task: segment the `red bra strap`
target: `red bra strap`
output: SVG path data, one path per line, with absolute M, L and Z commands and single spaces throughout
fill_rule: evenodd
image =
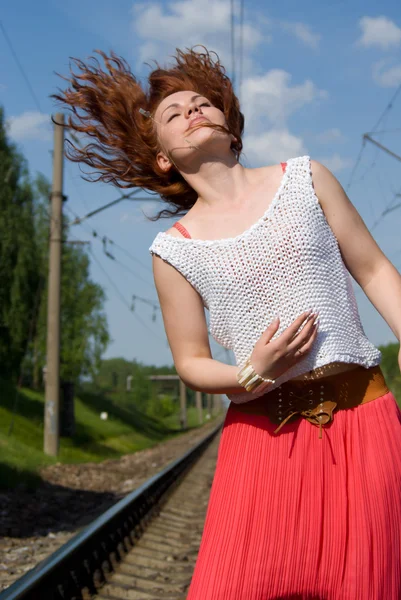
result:
M 282 169 L 283 173 L 284 173 L 286 169 L 287 163 L 283 162 L 281 164 L 280 162 Z
M 176 227 L 184 237 L 189 238 L 191 238 L 190 234 L 188 232 L 184 226 L 179 222 L 175 222 L 172 227 Z

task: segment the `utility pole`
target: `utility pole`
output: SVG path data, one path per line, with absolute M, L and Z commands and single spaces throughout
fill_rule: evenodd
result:
M 198 416 L 198 420 L 199 424 L 203 424 L 203 417 L 202 398 L 202 394 L 200 391 L 196 391 L 195 394 L 196 405 Z
M 182 430 L 187 428 L 187 410 L 186 391 L 186 387 L 183 381 L 181 379 L 179 383 L 180 387 L 180 422 Z
M 64 125 L 64 115 L 58 112 L 54 118 L 53 182 L 51 194 L 50 221 L 49 260 L 48 289 L 47 329 L 47 346 L 45 395 L 44 436 L 44 452 L 49 455 L 56 456 L 59 450 L 59 415 L 60 393 L 60 292 L 61 270 L 62 222 L 63 180 Z
M 207 413 L 209 416 L 210 417 L 212 413 L 212 394 L 207 393 L 209 394 L 205 395 L 207 396 Z

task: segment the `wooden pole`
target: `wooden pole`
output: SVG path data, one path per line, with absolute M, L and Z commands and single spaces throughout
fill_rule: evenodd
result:
M 203 418 L 202 399 L 202 394 L 200 391 L 196 391 L 195 395 L 197 412 L 198 412 L 198 420 L 199 424 L 203 424 Z
M 186 387 L 182 380 L 180 380 L 180 420 L 182 430 L 187 428 L 187 415 L 186 394 Z
M 60 373 L 60 293 L 61 271 L 62 221 L 63 183 L 64 120 L 64 114 L 58 113 L 55 115 L 54 136 L 53 181 L 51 196 L 50 220 L 49 259 L 48 292 L 47 325 L 47 347 L 46 370 L 45 397 L 44 433 L 44 452 L 51 456 L 57 456 L 59 449 Z
M 212 413 L 212 394 L 207 394 L 207 412 L 210 416 Z

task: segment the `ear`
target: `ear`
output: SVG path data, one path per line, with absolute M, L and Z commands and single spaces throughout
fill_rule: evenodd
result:
M 159 152 L 156 157 L 157 163 L 160 169 L 165 172 L 168 172 L 172 166 L 171 162 L 165 154 L 161 152 Z

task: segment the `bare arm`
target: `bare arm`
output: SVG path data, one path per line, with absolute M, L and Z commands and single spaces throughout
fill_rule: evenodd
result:
M 236 366 L 227 365 L 212 358 L 203 303 L 198 293 L 184 277 L 172 266 L 156 255 L 152 255 L 153 273 L 162 313 L 164 325 L 176 369 L 183 382 L 191 389 L 208 393 L 220 393 L 227 394 L 244 393 L 244 388 L 237 382 L 236 375 L 238 370 Z
M 340 183 L 328 169 L 316 161 L 311 161 L 314 185 L 316 193 L 329 224 L 338 242 L 344 262 L 351 274 L 359 284 L 369 299 L 388 324 L 397 338 L 401 340 L 401 275 L 381 250 L 367 228 L 359 214 L 348 198 Z

